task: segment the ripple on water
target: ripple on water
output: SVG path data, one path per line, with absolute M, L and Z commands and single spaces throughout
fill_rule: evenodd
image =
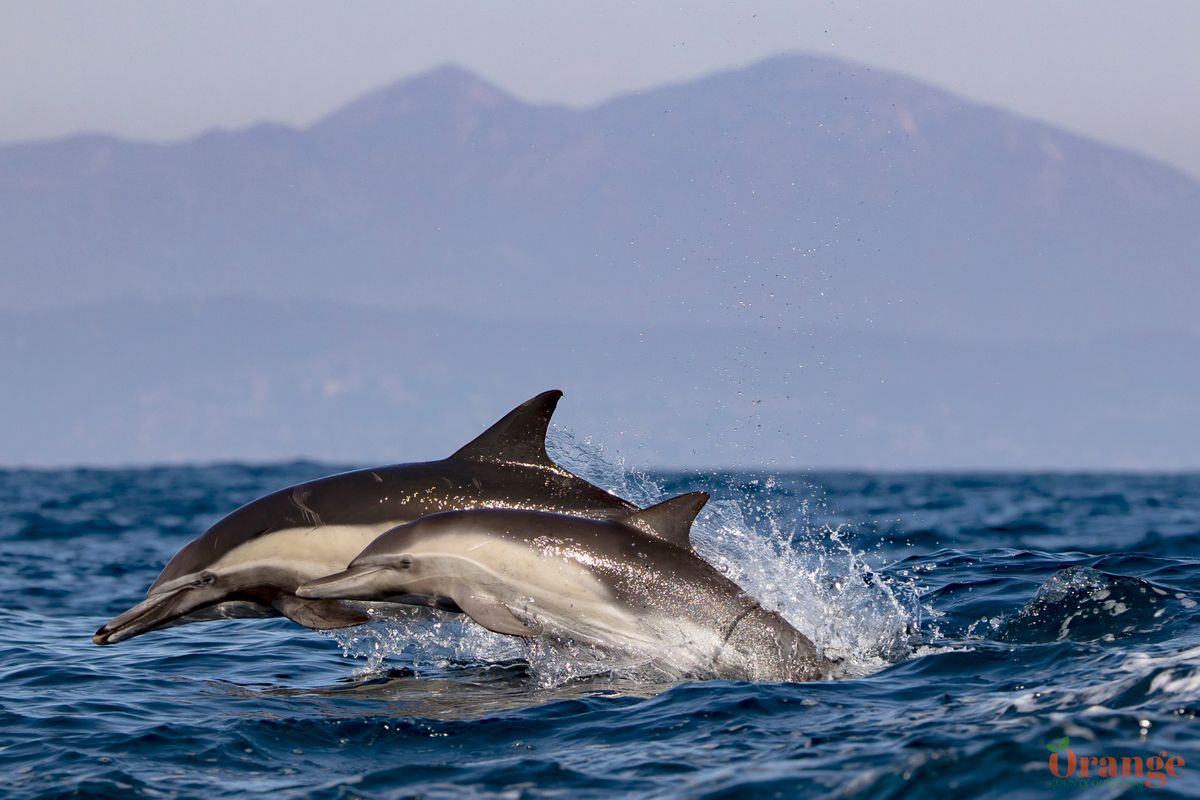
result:
M 1200 698 L 1200 561 L 1200 476 L 641 474 L 563 432 L 551 444 L 565 465 L 640 503 L 698 488 L 714 495 L 695 532 L 698 550 L 844 663 L 843 680 L 804 684 L 695 683 L 610 662 L 603 653 L 529 647 L 460 621 L 399 620 L 323 637 L 280 620 L 209 623 L 157 633 L 112 647 L 91 646 L 90 635 L 103 620 L 137 600 L 169 556 L 222 513 L 268 490 L 335 471 L 317 464 L 0 472 L 0 580 L 7 601 L 0 610 L 0 759 L 8 797 L 108 796 L 221 797 L 263 793 L 273 797 L 520 796 L 735 796 L 767 794 L 877 797 L 905 795 L 1062 796 L 1048 781 L 1046 744 L 1066 736 L 1082 755 L 1192 753 Z M 1165 791 L 1200 796 L 1200 771 L 1187 768 Z

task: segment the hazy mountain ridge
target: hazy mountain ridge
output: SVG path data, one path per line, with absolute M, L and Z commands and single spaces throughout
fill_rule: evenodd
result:
M 785 275 L 770 288 L 817 325 L 844 319 L 936 334 L 985 336 L 1090 334 L 1154 324 L 1194 332 L 1200 285 L 1193 257 L 1200 249 L 1200 185 L 1160 164 L 964 100 L 903 77 L 825 59 L 795 56 L 610 101 L 585 111 L 528 105 L 458 69 L 446 68 L 377 90 L 302 131 L 271 125 L 208 134 L 174 145 L 138 144 L 94 136 L 0 149 L 4 275 L 0 287 L 9 307 L 95 301 L 125 296 L 285 295 L 492 313 L 494 304 L 528 316 L 563 307 L 556 285 L 581 280 L 595 286 L 596 311 L 628 322 L 719 315 L 732 325 L 745 321 L 727 307 L 745 274 Z M 998 296 L 1014 319 L 988 321 Z M 820 282 L 826 299 L 814 302 L 811 282 Z
M 459 69 L 445 68 L 373 91 L 303 130 L 268 124 L 158 146 L 93 135 L 0 148 L 0 310 L 0 368 L 6 374 L 0 464 L 307 457 L 345 462 L 440 457 L 523 398 L 555 385 L 569 392 L 563 422 L 629 454 L 634 464 L 928 467 L 1200 467 L 1200 323 L 1200 185 L 1158 163 L 955 97 L 907 78 L 820 58 L 786 57 L 578 110 L 525 103 Z

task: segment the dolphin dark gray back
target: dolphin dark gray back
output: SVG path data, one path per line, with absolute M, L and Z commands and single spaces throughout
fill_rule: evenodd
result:
M 387 526 L 403 523 L 426 515 L 450 510 L 489 507 L 529 508 L 606 519 L 637 511 L 637 506 L 586 481 L 555 464 L 545 451 L 545 436 L 561 392 L 554 390 L 538 395 L 514 409 L 449 458 L 438 461 L 396 465 L 343 473 L 281 489 L 235 510 L 181 550 L 166 567 L 149 591 L 176 578 L 199 571 L 239 546 L 265 534 L 292 528 L 309 529 L 333 525 Z

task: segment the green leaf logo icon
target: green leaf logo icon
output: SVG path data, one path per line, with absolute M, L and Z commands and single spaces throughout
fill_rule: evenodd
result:
M 1067 750 L 1069 746 L 1069 737 L 1064 736 L 1063 738 L 1047 745 L 1047 749 L 1054 753 L 1063 752 Z

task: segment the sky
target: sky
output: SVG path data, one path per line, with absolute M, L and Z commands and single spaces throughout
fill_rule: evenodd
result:
M 403 3 L 290 0 L 177 2 L 120 0 L 98 3 L 0 1 L 0 144 L 96 130 L 138 139 L 175 140 L 215 127 L 239 127 L 265 120 L 303 125 L 371 88 L 447 63 L 462 65 L 527 100 L 584 107 L 615 95 L 745 64 L 785 51 L 827 54 L 915 76 L 964 95 L 1150 155 L 1200 178 L 1200 46 L 1200 3 L 1193 0 L 1060 2 L 1056 0 L 910 2 L 605 2 Z

